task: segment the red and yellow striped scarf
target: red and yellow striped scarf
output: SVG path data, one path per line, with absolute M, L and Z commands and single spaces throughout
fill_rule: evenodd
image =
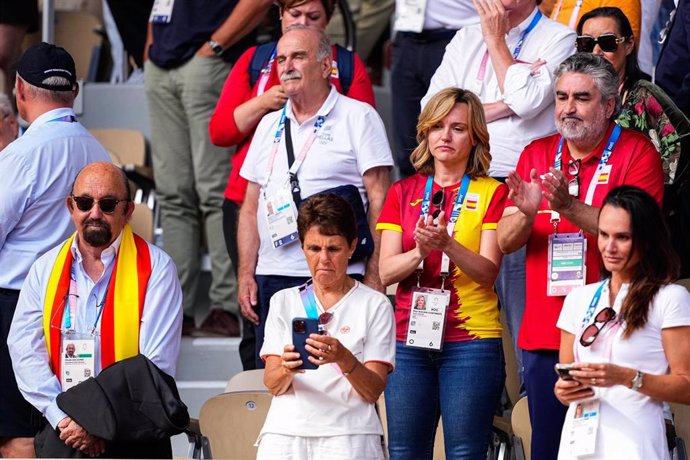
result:
M 101 368 L 103 369 L 117 361 L 137 355 L 139 351 L 139 329 L 148 281 L 151 274 L 151 260 L 148 246 L 145 240 L 133 233 L 129 225 L 125 225 L 122 232 L 122 237 L 109 285 L 101 317 L 100 337 L 101 349 Z M 71 248 L 75 235 L 72 235 L 63 245 L 54 264 L 48 283 L 44 305 L 43 328 L 52 369 L 56 376 L 60 376 L 61 332 L 64 310 L 69 289 L 73 257 Z

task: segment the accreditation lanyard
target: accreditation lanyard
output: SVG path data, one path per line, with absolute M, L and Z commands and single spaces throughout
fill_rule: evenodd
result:
M 469 187 L 470 181 L 469 175 L 465 174 L 463 178 L 455 200 L 447 227 L 448 233 L 452 239 L 454 232 L 454 228 L 459 218 L 466 195 Z M 428 176 L 420 211 L 420 216 L 427 217 L 429 213 L 429 208 L 431 199 L 433 184 L 433 176 Z M 450 260 L 447 254 L 443 251 L 442 256 L 440 275 L 442 278 L 442 289 L 444 289 L 445 280 L 449 274 L 449 268 Z M 420 278 L 424 268 L 424 262 L 422 259 L 417 268 L 417 286 L 419 287 Z
M 314 292 L 313 284 L 313 280 L 306 281 L 306 283 L 299 287 L 299 292 L 307 317 L 315 319 L 318 319 L 319 315 L 318 308 Z
M 318 132 L 323 125 L 326 117 L 322 115 L 318 115 L 314 124 L 313 129 L 308 139 L 307 139 L 294 163 L 290 167 L 288 173 L 288 183 L 290 175 L 295 175 L 305 160 L 306 156 L 315 140 Z M 285 129 L 287 104 L 282 111 L 277 130 L 274 137 L 271 154 L 269 158 L 268 166 L 263 188 L 264 198 L 277 155 L 280 142 Z
M 574 356 L 576 361 L 580 361 L 579 346 L 580 348 L 579 340 L 584 331 L 590 324 L 594 316 L 605 287 L 609 283 L 609 279 L 605 279 L 598 287 L 582 320 L 579 333 L 576 336 L 573 348 Z M 602 356 L 605 358 L 606 362 L 610 362 L 612 354 L 613 341 L 621 325 L 621 319 L 619 315 L 609 322 L 607 332 L 602 329 L 599 333 L 599 337 L 604 339 L 603 351 Z M 589 346 L 595 346 L 593 344 Z
M 612 132 L 608 140 L 596 170 L 590 182 L 584 203 L 591 206 L 596 188 L 600 180 L 600 177 L 606 165 L 619 138 L 621 131 L 620 125 L 615 124 Z M 554 162 L 554 169 L 559 170 L 562 168 L 562 153 L 564 141 L 563 137 L 561 137 Z M 552 211 L 552 222 L 557 234 L 557 226 L 560 219 L 559 213 Z
M 261 95 L 265 92 L 275 58 L 277 50 L 277 45 L 273 51 L 267 64 L 262 70 L 259 78 L 258 85 L 257 96 Z
M 70 284 L 68 294 L 68 308 L 65 309 L 66 315 L 64 322 L 64 326 L 68 333 L 73 333 L 75 332 L 74 328 L 76 324 L 76 314 L 78 294 L 77 291 L 76 275 L 73 261 L 71 271 Z M 97 315 L 91 330 L 91 335 L 95 335 L 97 325 L 102 313 L 109 289 L 110 279 L 112 276 L 112 271 L 107 283 L 105 292 L 100 303 L 97 304 Z
M 522 32 L 514 49 L 512 55 L 514 60 L 517 60 L 523 46 L 525 40 L 528 35 L 535 27 L 538 23 L 542 17 L 541 11 L 537 10 L 537 12 L 532 20 L 526 29 Z M 486 68 L 488 63 L 489 54 L 487 49 L 484 54 L 476 77 L 478 81 L 483 81 L 485 77 Z

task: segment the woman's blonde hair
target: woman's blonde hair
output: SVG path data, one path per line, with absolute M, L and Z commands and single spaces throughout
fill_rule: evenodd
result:
M 479 177 L 487 176 L 491 158 L 489 142 L 489 135 L 486 123 L 482 104 L 476 95 L 469 91 L 458 88 L 446 88 L 435 95 L 430 99 L 420 114 L 417 126 L 417 137 L 418 145 L 410 156 L 410 161 L 417 172 L 426 175 L 434 175 L 434 159 L 428 146 L 428 134 L 431 128 L 447 116 L 458 103 L 465 103 L 468 109 L 467 126 L 470 140 L 474 145 L 469 157 L 466 172 L 472 179 Z

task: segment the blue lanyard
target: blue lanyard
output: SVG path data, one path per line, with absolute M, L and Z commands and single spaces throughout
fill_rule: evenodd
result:
M 462 182 L 454 203 L 449 221 L 449 223 L 454 224 L 457 222 L 470 184 L 470 178 L 466 173 L 463 177 Z M 421 217 L 429 214 L 429 206 L 431 198 L 433 185 L 433 176 L 428 176 L 420 212 Z
M 542 17 L 541 11 L 537 10 L 536 14 L 526 29 L 522 33 L 519 39 L 513 52 L 513 59 L 517 59 L 520 53 L 522 47 L 527 36 L 535 27 Z
M 582 325 L 584 327 L 588 325 L 591 320 L 594 313 L 598 304 L 604 287 L 608 281 L 608 279 L 602 282 L 596 291 L 591 301 L 586 313 L 585 317 L 583 318 Z
M 604 166 L 608 161 L 617 142 L 621 132 L 621 128 L 619 124 L 615 124 L 614 128 L 607 142 L 607 146 L 602 154 L 597 170 Z M 563 137 L 561 136 L 558 147 L 554 163 L 554 169 L 559 170 L 562 166 L 562 152 L 564 141 Z
M 273 50 L 269 60 L 267 64 L 261 71 L 262 74 L 267 75 L 271 72 L 274 61 L 277 51 L 277 44 L 276 46 Z
M 308 318 L 318 319 L 319 315 L 315 297 L 314 292 L 313 284 L 313 280 L 306 281 L 306 283 L 299 287 L 299 293 Z

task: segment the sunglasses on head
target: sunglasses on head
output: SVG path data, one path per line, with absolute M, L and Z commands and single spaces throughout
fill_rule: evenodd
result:
M 86 196 L 77 196 L 71 195 L 72 200 L 80 211 L 85 212 L 90 211 L 95 203 L 97 203 L 101 211 L 106 214 L 110 214 L 113 213 L 118 204 L 122 202 L 127 202 L 131 200 L 127 199 L 122 200 L 113 198 L 104 198 L 96 201 L 94 198 Z
M 594 319 L 594 322 L 585 328 L 580 338 L 580 344 L 584 347 L 588 347 L 592 345 L 605 325 L 616 317 L 616 312 L 612 308 L 608 307 L 599 312 Z M 601 323 L 601 328 L 596 324 Z
M 587 52 L 591 53 L 594 49 L 594 48 L 597 43 L 603 52 L 613 52 L 617 50 L 619 44 L 624 42 L 628 39 L 625 37 L 618 37 L 612 33 L 607 33 L 599 36 L 600 37 L 595 38 L 589 35 L 581 35 L 577 37 L 576 44 L 578 52 Z

